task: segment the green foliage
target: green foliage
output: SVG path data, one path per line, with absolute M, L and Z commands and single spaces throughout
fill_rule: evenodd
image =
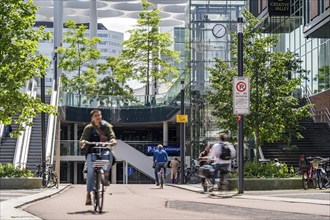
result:
M 160 18 L 158 9 L 148 9 L 153 5 L 145 0 L 141 0 L 143 11 L 139 14 L 139 18 L 134 29 L 128 31 L 130 34 L 130 38 L 122 43 L 124 47 L 119 59 L 122 72 L 122 74 L 129 78 L 137 79 L 146 84 L 146 95 L 149 95 L 149 90 L 150 80 L 153 78 L 157 80 L 166 82 L 173 81 L 177 78 L 178 70 L 173 64 L 173 62 L 180 62 L 179 53 L 169 48 L 173 43 L 170 33 L 160 33 L 159 28 Z
M 4 165 L 1 162 L 0 164 L 0 177 L 23 177 L 25 178 L 30 177 L 34 177 L 34 174 L 29 170 L 25 169 L 21 170 L 17 168 L 15 168 L 12 164 L 8 163 Z
M 74 94 L 95 95 L 129 95 L 132 93 L 132 89 L 125 84 L 126 78 L 121 73 L 121 69 L 118 65 L 118 59 L 115 57 L 108 57 L 106 63 L 96 63 L 98 59 L 100 59 L 101 52 L 97 50 L 95 45 L 102 40 L 97 37 L 90 38 L 86 37 L 86 26 L 82 25 L 78 25 L 72 20 L 68 20 L 65 25 L 69 28 L 62 41 L 70 45 L 67 47 L 60 47 L 57 51 L 61 56 L 59 66 L 61 68 L 69 73 L 76 73 L 71 79 L 64 74 L 61 76 L 62 92 L 66 92 Z M 98 80 L 99 75 L 106 75 L 102 80 Z
M 278 168 L 274 162 L 261 163 L 248 161 L 244 164 L 244 177 L 247 178 L 289 178 L 298 177 L 300 176 L 295 173 L 293 166 L 288 167 L 285 163 L 280 163 L 280 165 Z M 237 177 L 237 173 L 233 173 L 235 174 L 231 174 L 231 177 Z
M 318 82 L 318 90 L 314 92 L 319 92 L 330 88 L 330 66 L 328 65 L 329 66 L 324 66 L 320 68 L 319 69 L 319 73 L 314 76 L 313 80 Z
M 254 136 L 257 148 L 266 141 L 273 142 L 283 138 L 283 134 L 294 136 L 299 136 L 298 120 L 309 116 L 309 106 L 299 106 L 299 100 L 292 96 L 292 92 L 300 86 L 303 78 L 304 72 L 301 68 L 301 62 L 296 55 L 290 52 L 272 52 L 271 48 L 274 48 L 278 42 L 278 35 L 273 35 L 265 36 L 261 32 L 260 27 L 257 27 L 258 20 L 246 10 L 242 13 L 246 21 L 243 32 L 244 34 L 244 45 L 243 49 L 244 59 L 244 76 L 250 77 L 250 114 L 244 117 L 244 133 L 245 137 Z M 210 79 L 213 90 L 207 95 L 210 102 L 214 107 L 213 115 L 218 117 L 217 125 L 222 129 L 231 131 L 237 134 L 237 124 L 236 117 L 233 113 L 233 96 L 232 85 L 233 77 L 237 75 L 237 35 L 233 35 L 233 40 L 231 44 L 232 63 L 225 62 L 216 58 L 216 65 L 209 69 L 211 75 Z
M 292 166 L 288 167 L 285 163 L 280 163 L 279 167 L 276 166 L 274 162 L 263 163 L 251 162 L 246 162 L 244 165 L 244 176 L 248 178 L 283 178 L 296 177 L 296 175 Z
M 49 66 L 49 60 L 46 56 L 37 53 L 38 45 L 39 40 L 47 40 L 51 37 L 50 33 L 45 32 L 43 26 L 38 29 L 34 29 L 35 19 L 38 8 L 34 5 L 32 0 L 24 1 L 0 0 L 0 9 L 1 13 L 0 18 L 0 124 L 8 125 L 14 123 L 19 125 L 17 129 L 12 134 L 16 136 L 25 129 L 25 125 L 33 125 L 28 119 L 36 117 L 38 113 L 42 112 L 54 114 L 57 113 L 55 107 L 42 103 L 40 98 L 32 98 L 27 95 L 22 93 L 21 90 L 27 81 L 36 78 L 44 77 L 46 70 Z M 19 115 L 18 119 L 13 122 L 11 117 L 15 115 Z
M 65 24 L 68 28 L 67 32 L 64 33 L 63 42 L 69 45 L 66 47 L 58 47 L 57 52 L 61 55 L 59 63 L 59 67 L 65 71 L 70 72 L 75 72 L 76 74 L 71 78 L 67 77 L 64 73 L 61 77 L 62 91 L 71 93 L 76 94 L 95 94 L 94 90 L 97 84 L 97 78 L 96 65 L 95 67 L 96 60 L 100 58 L 100 51 L 95 49 L 95 45 L 99 42 L 101 42 L 101 39 L 97 37 L 89 38 L 86 37 L 86 31 L 87 27 L 84 25 L 77 25 L 75 21 L 70 19 Z

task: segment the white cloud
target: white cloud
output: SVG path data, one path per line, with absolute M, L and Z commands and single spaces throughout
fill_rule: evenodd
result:
M 128 18 L 118 18 L 115 17 L 111 18 L 107 18 L 99 19 L 98 22 L 104 24 L 107 29 L 124 33 L 124 40 L 127 40 L 129 37 L 129 33 L 127 33 L 128 30 L 133 29 L 133 27 L 137 22 L 137 20 L 136 19 Z

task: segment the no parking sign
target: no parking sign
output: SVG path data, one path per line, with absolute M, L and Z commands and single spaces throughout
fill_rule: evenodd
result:
M 245 115 L 250 113 L 250 85 L 249 78 L 247 77 L 234 77 L 233 80 L 233 113 L 237 115 Z

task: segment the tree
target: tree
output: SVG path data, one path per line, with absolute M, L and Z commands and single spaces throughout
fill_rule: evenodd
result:
M 122 43 L 124 48 L 120 56 L 121 65 L 126 65 L 126 70 L 125 74 L 127 78 L 137 79 L 146 84 L 146 96 L 150 95 L 149 86 L 150 88 L 150 82 L 152 78 L 162 81 L 167 82 L 177 78 L 178 70 L 172 63 L 174 61 L 179 63 L 179 53 L 169 48 L 173 43 L 173 42 L 169 33 L 160 33 L 159 28 L 160 21 L 159 10 L 157 9 L 149 9 L 153 5 L 146 0 L 141 0 L 143 11 L 139 15 L 139 19 L 137 20 L 137 24 L 134 29 L 128 31 L 130 34 L 130 38 Z
M 320 68 L 319 69 L 319 73 L 315 76 L 313 80 L 318 82 L 318 92 L 322 91 L 328 88 L 330 88 L 330 66 L 324 66 Z
M 63 42 L 69 45 L 66 47 L 61 47 L 57 50 L 61 56 L 59 64 L 59 67 L 68 72 L 76 74 L 71 78 L 63 74 L 61 77 L 62 87 L 62 91 L 74 94 L 94 96 L 101 95 L 127 95 L 132 93 L 131 89 L 125 84 L 126 78 L 121 75 L 121 68 L 117 65 L 119 60 L 115 57 L 108 57 L 106 63 L 97 63 L 98 58 L 100 60 L 101 52 L 95 48 L 95 45 L 102 40 L 98 37 L 86 38 L 86 25 L 78 25 L 72 20 L 68 20 L 65 24 L 68 28 L 68 30 L 64 36 Z M 99 81 L 99 75 L 107 75 Z M 80 102 L 80 96 L 79 98 L 79 104 Z
M 77 25 L 75 21 L 70 19 L 64 25 L 69 28 L 64 34 L 63 42 L 69 45 L 66 47 L 58 47 L 57 52 L 61 55 L 59 63 L 59 68 L 65 71 L 72 73 L 77 73 L 71 78 L 70 78 L 64 74 L 61 77 L 62 91 L 74 94 L 82 94 L 86 95 L 95 94 L 95 91 L 97 83 L 96 60 L 100 58 L 100 52 L 95 47 L 96 43 L 101 42 L 101 39 L 97 37 L 90 38 L 86 37 L 86 31 L 87 27 L 84 25 Z
M 297 121 L 309 115 L 308 106 L 299 106 L 299 99 L 292 97 L 292 92 L 301 85 L 302 77 L 304 71 L 301 68 L 301 62 L 296 55 L 290 52 L 272 52 L 271 49 L 275 47 L 278 41 L 278 36 L 274 35 L 264 36 L 261 32 L 261 27 L 257 27 L 259 20 L 246 10 L 242 13 L 245 18 L 246 22 L 244 29 L 244 76 L 250 77 L 250 114 L 244 117 L 245 121 L 244 131 L 245 137 L 254 136 L 257 149 L 265 142 L 273 142 L 278 140 L 283 137 L 283 133 L 288 132 L 299 137 Z M 217 123 L 219 127 L 233 132 L 237 132 L 237 124 L 236 117 L 233 113 L 232 92 L 232 81 L 234 76 L 237 76 L 237 36 L 233 34 L 232 48 L 231 52 L 232 58 L 232 63 L 228 63 L 216 58 L 216 65 L 209 69 L 211 73 L 211 85 L 214 90 L 207 95 L 210 102 L 214 107 L 213 114 L 218 117 Z
M 40 98 L 36 98 L 30 97 L 26 94 L 22 93 L 21 91 L 27 81 L 36 78 L 40 78 L 45 76 L 46 70 L 49 66 L 49 59 L 42 54 L 37 54 L 38 44 L 38 40 L 46 40 L 50 39 L 50 34 L 44 31 L 44 26 L 37 29 L 32 29 L 35 23 L 36 11 L 39 9 L 34 5 L 32 0 L 25 1 L 9 0 L 0 0 L 0 9 L 1 13 L 0 18 L 0 124 L 8 125 L 12 123 L 12 116 L 19 115 L 17 120 L 13 122 L 19 125 L 13 135 L 17 135 L 24 130 L 26 125 L 32 126 L 28 119 L 38 116 L 36 115 L 41 112 L 55 114 L 56 112 L 55 107 L 41 102 Z

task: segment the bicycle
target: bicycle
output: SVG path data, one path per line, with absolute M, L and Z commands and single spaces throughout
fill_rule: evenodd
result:
M 317 181 L 319 189 L 326 188 L 330 187 L 330 180 L 329 176 L 330 172 L 330 158 L 326 158 L 318 157 L 319 160 L 316 168 L 317 176 Z
M 37 169 L 35 173 L 36 178 L 37 177 L 41 177 L 42 179 L 42 187 L 47 187 L 49 188 L 54 187 L 58 188 L 59 186 L 58 178 L 56 174 L 53 170 L 53 164 L 51 164 L 48 162 L 46 162 L 46 167 L 44 171 L 40 168 L 43 167 L 39 164 L 37 165 Z
M 95 145 L 95 147 L 93 147 L 92 160 L 92 164 L 94 172 L 94 185 L 93 196 L 93 200 L 94 212 L 99 211 L 97 212 L 102 213 L 104 202 L 104 197 L 106 181 L 110 181 L 109 180 L 105 178 L 105 171 L 108 166 L 111 166 L 109 160 L 102 160 L 103 152 L 105 150 L 109 150 L 109 148 L 115 146 L 114 145 L 114 144 L 110 142 L 93 142 L 85 141 L 85 144 Z M 110 148 L 110 154 L 112 150 L 112 149 L 113 148 Z M 105 147 L 106 145 L 108 146 L 110 147 L 106 147 Z
M 305 190 L 307 190 L 311 186 L 314 188 L 316 188 L 317 180 L 317 172 L 315 172 L 314 165 L 317 163 L 315 158 L 313 157 L 309 157 L 307 158 L 303 156 L 302 155 L 299 159 L 299 163 L 302 179 L 302 185 Z

